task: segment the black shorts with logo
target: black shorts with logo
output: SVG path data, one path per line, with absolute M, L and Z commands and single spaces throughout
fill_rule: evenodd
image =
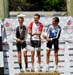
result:
M 48 41 L 47 43 L 47 47 L 51 49 L 52 47 L 53 44 L 54 46 L 54 50 L 58 50 L 59 48 L 59 41 L 58 40 L 54 40 L 52 41 Z
M 41 47 L 41 41 L 39 40 L 31 40 L 31 46 L 35 48 Z
M 21 43 L 23 44 L 19 43 L 16 43 L 17 51 L 22 51 L 20 50 L 26 47 L 26 42 Z

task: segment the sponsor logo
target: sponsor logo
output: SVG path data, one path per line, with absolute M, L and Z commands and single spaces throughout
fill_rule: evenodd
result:
M 7 21 L 4 25 L 5 27 L 9 27 L 10 25 L 9 21 L 8 23 Z
M 65 50 L 65 48 L 59 48 L 59 50 Z
M 64 66 L 57 66 L 60 68 L 64 68 Z
M 70 72 L 71 75 L 73 75 L 73 72 Z
M 63 29 L 66 33 L 71 34 L 73 33 L 73 25 L 71 20 L 68 20 L 67 23 L 67 27 L 66 25 Z
M 69 56 L 73 56 L 73 54 L 69 54 Z
M 69 48 L 69 50 L 73 50 L 73 48 Z
M 70 61 L 71 62 L 73 62 L 72 58 Z

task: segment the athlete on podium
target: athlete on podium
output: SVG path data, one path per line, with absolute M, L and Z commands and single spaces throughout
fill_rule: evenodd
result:
M 47 36 L 43 36 L 45 35 L 42 36 L 46 39 L 47 42 L 46 45 L 46 71 L 49 71 L 49 64 L 50 54 L 52 46 L 53 45 L 54 45 L 54 49 L 55 59 L 55 71 L 57 71 L 58 67 L 58 57 L 59 43 L 59 39 L 61 32 L 61 28 L 58 24 L 59 22 L 59 18 L 58 17 L 54 17 L 52 20 L 52 24 L 48 25 Z
M 39 23 L 40 15 L 39 14 L 35 14 L 34 17 L 34 21 L 31 22 L 28 27 L 28 33 L 30 34 L 31 38 L 30 37 L 31 43 L 31 57 L 32 63 L 32 67 L 31 71 L 34 71 L 35 67 L 34 69 L 34 57 L 35 51 L 34 51 L 36 47 L 36 49 L 38 60 L 38 70 L 42 69 L 41 68 L 41 54 L 40 50 L 41 46 L 41 34 L 43 29 L 43 25 L 40 21 Z
M 24 57 L 25 65 L 25 69 L 26 71 L 28 67 L 27 62 L 27 53 L 26 46 L 26 42 L 25 38 L 27 33 L 27 30 L 24 24 L 23 25 L 24 19 L 24 15 L 21 14 L 17 16 L 18 18 L 18 22 L 19 24 L 16 29 L 16 44 L 18 55 L 18 61 L 21 73 L 23 71 L 22 66 L 21 62 L 22 63 L 21 57 L 22 59 L 21 55 L 22 56 L 21 50 L 23 50 Z

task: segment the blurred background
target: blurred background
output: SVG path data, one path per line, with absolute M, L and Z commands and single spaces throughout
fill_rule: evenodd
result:
M 66 16 L 64 15 L 68 16 L 66 15 L 71 16 L 73 15 L 73 9 L 72 11 L 73 7 L 73 0 L 0 0 L 0 8 L 1 6 L 0 11 L 0 18 L 10 17 L 15 16 L 21 13 L 22 13 L 28 16 L 33 16 L 33 14 L 37 12 L 41 14 L 43 16 L 56 16 L 54 15 L 62 16 Z

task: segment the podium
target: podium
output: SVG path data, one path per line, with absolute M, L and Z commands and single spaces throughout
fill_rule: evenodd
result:
M 61 75 L 59 73 L 55 72 L 49 72 L 51 73 L 47 72 L 29 72 L 25 73 L 20 73 L 15 75 Z

